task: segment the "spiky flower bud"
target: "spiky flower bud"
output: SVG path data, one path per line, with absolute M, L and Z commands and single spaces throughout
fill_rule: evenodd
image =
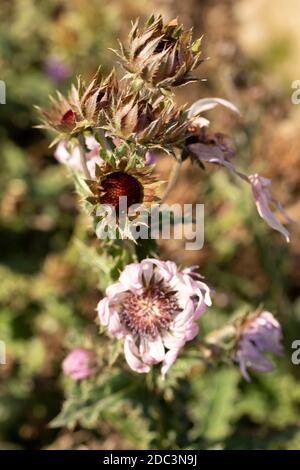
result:
M 185 108 L 177 108 L 173 102 L 161 96 L 153 100 L 151 94 L 146 91 L 135 93 L 128 89 L 123 89 L 113 104 L 107 111 L 106 116 L 106 124 L 105 128 L 109 134 L 115 137 L 141 145 L 148 147 L 160 147 L 166 149 L 170 146 L 179 145 L 185 138 L 188 126 L 187 114 Z
M 200 47 L 201 45 L 201 38 L 195 41 L 192 38 L 192 29 L 184 30 L 183 26 L 178 24 L 177 18 L 165 25 L 161 16 L 156 17 L 152 16 L 140 31 L 138 20 L 133 26 L 128 39 L 128 46 L 126 47 L 120 44 L 121 51 L 116 53 L 121 58 L 123 66 L 129 73 L 141 78 L 154 87 L 159 87 L 168 88 L 172 86 L 179 86 L 195 80 L 191 72 L 202 63 Z
M 67 99 L 58 92 L 57 99 L 51 98 L 52 106 L 50 110 L 47 110 L 38 108 L 44 119 L 41 125 L 36 127 L 48 129 L 56 132 L 57 135 L 52 145 L 62 140 L 68 140 L 69 137 L 78 135 L 88 129 L 93 129 L 99 127 L 100 118 L 100 114 L 106 110 L 111 104 L 113 100 L 113 95 L 117 94 L 118 84 L 114 70 L 111 73 L 106 79 L 102 77 L 99 69 L 90 83 L 86 85 L 84 81 L 79 77 L 77 81 L 77 86 L 73 85 Z

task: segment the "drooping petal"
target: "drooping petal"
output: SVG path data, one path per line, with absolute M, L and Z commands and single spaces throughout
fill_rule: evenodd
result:
M 119 280 L 119 282 L 123 285 L 126 290 L 137 291 L 137 292 L 141 291 L 142 287 L 143 287 L 142 282 L 141 276 L 142 272 L 142 268 L 140 263 L 132 263 L 128 265 L 127 265 L 124 270 L 121 274 Z
M 133 338 L 129 335 L 125 338 L 124 347 L 124 352 L 125 358 L 127 362 L 131 369 L 139 373 L 146 373 L 150 371 L 150 367 L 142 362 L 138 356 L 139 354 L 138 350 L 134 342 Z
M 162 339 L 159 334 L 155 339 L 143 338 L 141 340 L 140 348 L 140 352 L 142 359 L 145 363 L 150 365 L 158 363 L 163 361 L 165 355 L 165 351 Z
M 175 349 L 172 349 L 167 352 L 163 361 L 161 370 L 161 374 L 164 380 L 166 374 L 169 369 L 175 362 L 176 361 L 179 350 Z
M 210 97 L 212 98 L 206 98 L 200 99 L 193 103 L 193 105 L 189 108 L 188 117 L 192 117 L 205 111 L 207 111 L 212 109 L 219 105 L 221 105 L 240 115 L 240 112 L 238 108 L 232 103 L 225 99 L 214 97 Z
M 107 328 L 110 334 L 115 337 L 119 339 L 123 337 L 127 334 L 127 331 L 125 327 L 121 324 L 119 316 L 116 310 L 110 309 L 109 322 L 108 320 Z
M 96 309 L 97 310 L 100 321 L 103 326 L 107 326 L 109 322 L 110 309 L 109 308 L 109 301 L 106 297 L 99 301 L 99 302 Z
M 290 241 L 289 237 L 289 233 L 287 229 L 278 221 L 272 212 L 270 208 L 271 203 L 276 204 L 276 201 L 274 201 L 270 193 L 271 180 L 262 177 L 257 174 L 249 175 L 249 180 L 251 185 L 253 194 L 258 212 L 260 216 L 264 219 L 269 226 L 278 231 L 285 237 L 287 242 Z

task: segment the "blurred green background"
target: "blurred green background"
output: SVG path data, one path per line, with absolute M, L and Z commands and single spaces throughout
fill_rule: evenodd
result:
M 209 113 L 213 129 L 232 134 L 237 148 L 237 164 L 249 173 L 257 171 L 273 179 L 275 193 L 294 218 L 300 218 L 300 106 L 291 105 L 291 81 L 300 79 L 298 9 L 297 0 L 273 1 L 271 13 L 269 0 L 184 0 L 147 1 L 141 0 L 1 0 L 0 19 L 0 77 L 7 85 L 7 104 L 0 106 L 0 340 L 5 341 L 7 349 L 7 365 L 0 365 L 0 448 L 66 448 L 139 448 L 151 444 L 123 434 L 112 425 L 102 424 L 91 430 L 76 428 L 74 432 L 49 428 L 47 423 L 59 413 L 63 399 L 63 384 L 61 378 L 61 362 L 66 353 L 66 335 L 93 332 L 96 304 L 100 297 L 96 288 L 97 278 L 80 254 L 76 240 L 84 238 L 86 221 L 79 213 L 72 183 L 65 169 L 57 163 L 48 147 L 49 135 L 32 127 L 39 121 L 32 105 L 46 105 L 50 94 L 58 88 L 64 92 L 78 73 L 89 78 L 101 63 L 105 72 L 115 63 L 115 56 L 108 50 L 127 34 L 132 19 L 160 12 L 169 19 L 177 16 L 187 26 L 193 26 L 197 35 L 205 34 L 204 55 L 212 58 L 199 69 L 198 76 L 207 79 L 179 92 L 178 99 L 182 104 L 206 96 L 220 96 L 233 101 L 242 111 L 241 121 L 221 110 Z M 240 449 L 300 449 L 300 367 L 291 363 L 291 341 L 300 338 L 300 230 L 291 226 L 291 243 L 288 247 L 281 237 L 267 228 L 257 215 L 247 188 L 221 171 L 205 172 L 184 164 L 180 181 L 169 202 L 205 202 L 206 240 L 204 249 L 198 252 L 186 252 L 179 242 L 160 243 L 163 256 L 184 264 L 199 264 L 201 271 L 216 290 L 214 306 L 203 318 L 201 333 L 222 325 L 230 315 L 255 308 L 261 303 L 279 317 L 284 329 L 285 354 L 271 374 L 254 376 L 250 385 L 241 380 L 238 369 L 226 366 L 205 373 L 200 381 L 191 377 L 182 435 L 174 435 L 174 446 L 181 448 L 192 442 L 193 448 Z M 167 176 L 170 162 L 162 158 L 158 170 Z

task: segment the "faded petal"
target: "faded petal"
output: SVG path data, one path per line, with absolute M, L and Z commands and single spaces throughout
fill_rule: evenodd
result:
M 140 352 L 142 359 L 145 363 L 150 365 L 158 363 L 163 361 L 165 355 L 165 351 L 164 347 L 163 342 L 159 335 L 154 339 L 142 338 L 140 348 Z
M 236 106 L 232 103 L 225 99 L 214 97 L 210 97 L 212 98 L 206 98 L 200 99 L 193 103 L 193 104 L 190 108 L 188 113 L 188 117 L 192 117 L 197 115 L 205 111 L 211 110 L 212 109 L 219 105 L 221 105 L 240 115 L 240 112 Z
M 258 212 L 260 216 L 264 219 L 269 226 L 278 231 L 285 237 L 287 242 L 290 241 L 289 237 L 289 233 L 287 229 L 278 221 L 272 212 L 270 208 L 270 204 L 277 205 L 276 201 L 272 197 L 269 189 L 271 185 L 271 180 L 262 177 L 257 174 L 249 175 L 249 181 L 251 185 L 253 194 Z
M 139 353 L 137 348 L 132 337 L 128 335 L 125 339 L 124 346 L 124 352 L 125 358 L 127 362 L 131 369 L 139 373 L 146 373 L 150 371 L 150 367 L 142 362 L 139 357 Z
M 163 361 L 163 362 L 161 370 L 161 374 L 164 380 L 166 374 L 169 369 L 175 362 L 176 361 L 179 350 L 175 349 L 172 349 L 167 352 Z

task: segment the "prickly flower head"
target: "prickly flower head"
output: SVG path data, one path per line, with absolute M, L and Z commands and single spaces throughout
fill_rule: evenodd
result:
M 138 263 L 133 263 L 127 266 L 121 274 L 118 282 L 108 287 L 106 291 L 106 297 L 99 302 L 97 309 L 100 321 L 112 336 L 124 339 L 124 352 L 127 363 L 135 371 L 141 373 L 148 373 L 153 364 L 162 363 L 161 371 L 163 376 L 175 361 L 179 352 L 186 342 L 192 340 L 198 333 L 197 319 L 203 314 L 207 305 L 211 305 L 210 292 L 208 287 L 192 269 L 179 270 L 174 262 L 151 259 L 145 259 Z
M 153 174 L 153 167 L 149 166 L 139 167 L 130 165 L 127 159 L 121 159 L 118 163 L 114 164 L 105 162 L 101 165 L 96 165 L 95 180 L 90 180 L 86 181 L 92 194 L 87 200 L 93 205 L 97 214 L 97 209 L 101 209 L 101 206 L 110 207 L 115 211 L 117 218 L 122 214 L 119 212 L 125 210 L 126 214 L 129 214 L 129 209 L 134 206 L 137 207 L 149 208 L 153 202 L 160 200 L 157 195 L 157 190 L 160 184 L 159 180 Z M 122 198 L 126 198 L 126 207 L 123 208 L 122 202 Z
M 112 104 L 112 97 L 117 91 L 118 85 L 114 70 L 107 78 L 102 78 L 99 70 L 90 83 L 86 84 L 78 77 L 77 86 L 73 85 L 67 99 L 58 92 L 56 100 L 51 97 L 52 107 L 48 110 L 38 108 L 42 116 L 43 120 L 42 125 L 36 127 L 54 130 L 57 135 L 52 145 L 62 140 L 68 140 L 70 137 L 75 136 L 87 130 L 94 129 L 99 127 L 102 113 Z
M 194 41 L 192 39 L 192 30 L 184 30 L 182 25 L 179 25 L 176 19 L 165 25 L 161 16 L 156 19 L 153 15 L 147 22 L 141 30 L 137 21 L 129 34 L 128 44 L 127 48 L 121 45 L 121 50 L 118 54 L 122 61 L 124 67 L 128 72 L 145 81 L 154 87 L 161 87 L 168 88 L 172 86 L 179 86 L 195 80 L 190 73 L 202 62 L 200 49 L 201 39 Z
M 160 97 L 152 100 L 148 92 L 139 92 L 135 93 L 125 89 L 119 95 L 111 107 L 106 114 L 106 124 L 105 128 L 110 135 L 125 140 L 130 141 L 143 146 L 168 148 L 177 144 L 184 140 L 188 126 L 187 116 L 184 108 L 178 108 L 169 100 Z
M 62 95 L 58 91 L 57 98 L 50 97 L 52 107 L 48 110 L 36 107 L 41 114 L 43 119 L 42 124 L 35 127 L 47 129 L 54 131 L 59 134 L 59 138 L 55 140 L 55 143 L 60 140 L 64 138 L 64 136 L 73 134 L 75 130 L 76 126 L 76 115 L 69 101 Z
M 101 113 L 110 107 L 114 96 L 118 90 L 118 83 L 114 69 L 109 76 L 105 78 L 101 75 L 100 68 L 88 85 L 80 78 L 78 77 L 77 86 L 73 85 L 69 96 L 69 100 L 76 113 L 77 118 L 80 123 L 81 120 L 81 125 L 95 127 L 99 126 L 99 122 L 101 118 Z

